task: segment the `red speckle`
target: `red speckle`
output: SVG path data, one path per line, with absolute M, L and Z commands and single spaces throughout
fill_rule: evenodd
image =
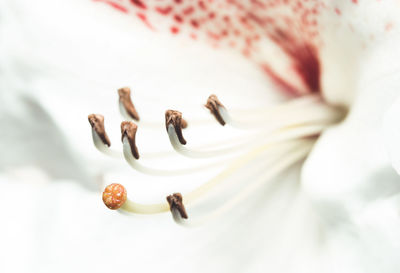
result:
M 252 25 L 248 23 L 248 18 L 245 17 L 241 17 L 239 20 L 244 26 L 245 27 L 249 30 L 252 30 L 253 29 Z M 252 15 L 250 14 L 248 14 L 248 15 L 250 19 Z
M 122 13 L 127 13 L 128 11 L 128 9 L 127 9 L 123 6 L 117 3 L 107 0 L 94 0 L 92 1 L 99 2 L 103 2 L 109 5 L 119 11 L 124 12 Z
M 341 15 L 341 13 L 340 9 L 336 8 L 335 7 L 335 12 L 337 15 Z
M 357 4 L 358 4 L 358 0 L 352 0 L 352 3 Z
M 180 33 L 179 32 L 179 28 L 174 26 L 173 25 L 170 29 L 171 33 L 176 34 Z
M 163 15 L 167 15 L 174 9 L 170 6 L 166 7 L 156 7 L 155 10 L 161 14 Z
M 178 15 L 174 15 L 174 20 L 179 23 L 182 23 L 183 22 L 183 18 L 182 17 Z
M 148 27 L 153 30 L 154 30 L 153 26 L 149 23 L 145 14 L 141 13 L 136 13 L 136 16 Z
M 252 39 L 248 37 L 244 39 L 246 40 L 245 41 L 248 48 L 250 48 L 252 44 Z
M 258 0 L 251 0 L 252 4 L 256 5 L 257 6 L 259 7 L 257 8 L 265 8 L 266 6 L 264 3 Z
M 132 4 L 133 4 L 137 7 L 142 9 L 146 9 L 148 7 L 141 1 L 143 0 L 130 0 Z
M 392 22 L 388 22 L 385 26 L 385 31 L 389 31 L 393 29 L 393 27 L 394 27 Z
M 198 21 L 197 21 L 193 19 L 190 21 L 190 22 L 193 27 L 198 28 L 199 26 L 199 25 Z
M 191 6 L 189 7 L 188 7 L 183 10 L 183 14 L 185 15 L 189 15 L 193 13 L 194 12 L 194 8 Z
M 290 95 L 294 95 L 298 94 L 298 90 L 293 86 L 286 81 L 275 73 L 269 66 L 265 65 L 262 66 L 262 67 L 264 71 L 279 88 L 285 92 Z
M 93 0 L 105 2 L 124 12 L 130 12 L 135 15 L 150 28 L 155 30 L 166 30 L 173 34 L 183 33 L 193 39 L 205 41 L 212 47 L 219 48 L 234 47 L 237 52 L 243 54 L 251 61 L 262 66 L 264 70 L 273 80 L 276 84 L 289 93 L 300 94 L 320 91 L 320 75 L 321 71 L 318 47 L 322 45 L 319 39 L 318 15 L 325 5 L 318 0 L 194 0 L 190 1 L 174 0 Z M 278 56 L 283 54 L 282 64 L 277 67 L 270 65 L 271 58 L 275 56 L 271 51 L 266 52 L 262 49 L 272 47 L 277 50 Z M 338 15 L 342 15 L 342 10 L 334 7 L 330 10 Z M 389 30 L 393 27 L 387 24 L 384 29 Z M 357 4 L 358 0 L 347 0 Z M 150 23 L 158 24 L 156 29 Z M 160 17 L 168 17 L 162 21 Z
M 207 9 L 205 4 L 204 1 L 199 1 L 198 3 L 199 7 L 203 10 L 206 10 Z
M 251 54 L 249 49 L 246 48 L 242 50 L 243 57 L 244 56 L 247 58 L 249 58 Z
M 207 33 L 210 38 L 215 40 L 219 40 L 220 38 L 220 36 L 210 31 L 207 32 Z

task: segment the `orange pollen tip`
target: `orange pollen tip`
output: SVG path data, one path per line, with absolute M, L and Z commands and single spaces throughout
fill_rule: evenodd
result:
M 109 209 L 114 210 L 118 209 L 126 202 L 127 198 L 127 192 L 125 188 L 125 187 L 120 184 L 116 183 L 114 183 L 109 185 L 104 189 L 102 197 L 104 203 Z

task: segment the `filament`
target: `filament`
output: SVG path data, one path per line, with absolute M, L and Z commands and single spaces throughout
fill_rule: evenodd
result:
M 213 163 L 199 166 L 191 168 L 179 169 L 160 169 L 152 168 L 145 166 L 138 162 L 138 161 L 132 154 L 130 144 L 125 136 L 123 139 L 123 154 L 126 161 L 131 167 L 140 172 L 146 174 L 156 176 L 170 176 L 185 175 L 200 171 L 214 167 L 218 167 L 218 163 Z
M 114 150 L 103 143 L 103 142 L 98 135 L 94 129 L 92 129 L 92 137 L 94 145 L 100 152 L 108 156 L 115 158 L 122 158 L 122 154 L 120 151 Z
M 248 185 L 247 185 L 245 189 L 222 205 L 218 209 L 214 210 L 207 215 L 201 218 L 191 222 L 190 225 L 196 226 L 212 220 L 213 219 L 220 217 L 223 213 L 228 211 L 245 199 L 265 184 L 269 180 L 278 175 L 289 167 L 307 156 L 313 145 L 314 141 L 310 141 L 309 143 L 302 143 L 291 152 L 281 159 L 276 161 L 272 166 L 265 166 L 265 168 L 269 167 L 266 172 Z
M 238 170 L 239 169 L 262 153 L 268 150 L 273 148 L 274 146 L 270 144 L 265 144 L 261 146 L 256 148 L 241 156 L 233 162 L 224 170 L 214 177 L 207 182 L 196 189 L 184 195 L 183 199 L 186 205 L 191 205 L 189 204 L 196 201 L 206 194 L 216 186 Z M 145 214 L 155 214 L 169 211 L 169 207 L 166 202 L 162 203 L 152 204 L 142 204 L 134 202 L 128 199 L 121 209 L 132 213 Z M 297 143 L 302 144 L 311 141 L 307 140 L 303 140 Z
M 278 114 L 274 115 L 266 115 L 256 116 L 250 119 L 243 120 L 243 118 L 232 117 L 226 108 L 222 107 L 218 108 L 221 115 L 225 122 L 231 126 L 241 129 L 259 129 L 265 127 L 272 128 L 276 128 L 296 125 L 299 124 L 326 123 L 333 123 L 338 121 L 342 117 L 342 113 L 335 108 L 324 104 L 316 104 L 299 111 L 295 109 L 289 109 Z

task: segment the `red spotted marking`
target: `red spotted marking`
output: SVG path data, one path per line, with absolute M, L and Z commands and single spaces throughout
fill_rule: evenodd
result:
M 142 0 L 130 0 L 132 4 L 141 9 L 147 9 L 147 7 L 143 2 Z
M 318 17 L 321 11 L 329 8 L 319 0 L 179 0 L 92 0 L 101 1 L 124 13 L 132 13 L 137 17 L 148 27 L 153 30 L 159 30 L 166 29 L 174 35 L 181 33 L 188 36 L 194 40 L 205 41 L 215 48 L 222 48 L 226 47 L 233 48 L 254 62 L 260 65 L 267 75 L 279 86 L 288 93 L 297 94 L 308 92 L 321 92 L 321 86 L 320 80 L 321 74 L 321 67 L 318 49 L 320 45 L 319 36 Z M 269 65 L 270 59 L 265 57 L 262 48 L 271 43 L 278 47 L 281 52 L 287 56 L 287 71 L 294 72 L 297 76 L 297 84 L 293 84 L 293 74 L 284 75 L 282 69 L 278 72 L 273 66 Z M 330 8 L 335 14 L 341 15 L 341 11 L 337 8 Z M 358 4 L 358 0 L 351 0 L 354 4 Z
M 163 15 L 167 15 L 171 13 L 173 9 L 173 7 L 169 6 L 165 7 L 156 7 L 155 10 L 159 13 Z
M 93 1 L 106 3 L 107 4 L 117 10 L 124 13 L 128 13 L 128 9 L 126 8 L 122 5 L 118 3 L 112 1 L 106 0 L 93 0 Z
M 176 34 L 180 33 L 179 32 L 179 28 L 174 26 L 170 28 L 171 33 Z

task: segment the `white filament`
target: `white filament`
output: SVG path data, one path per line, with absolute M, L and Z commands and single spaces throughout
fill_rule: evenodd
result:
M 237 118 L 232 117 L 225 107 L 219 107 L 218 110 L 221 116 L 228 125 L 241 129 L 259 129 L 263 127 L 273 128 L 277 128 L 301 124 L 323 123 L 324 122 L 332 123 L 340 119 L 342 115 L 335 108 L 322 104 L 315 104 L 306 108 L 298 109 L 290 109 L 286 111 L 282 111 L 278 114 L 268 115 L 261 115 L 255 116 L 250 119 Z
M 199 199 L 205 195 L 216 186 L 222 182 L 246 164 L 251 161 L 262 153 L 268 150 L 273 148 L 274 146 L 269 144 L 265 144 L 258 147 L 239 157 L 224 170 L 204 184 L 196 189 L 184 195 L 183 198 L 185 205 L 189 205 Z M 155 204 L 143 204 L 137 203 L 127 199 L 126 203 L 120 208 L 126 211 L 134 213 L 143 214 L 155 214 L 169 211 L 169 206 L 167 202 Z M 303 145 L 306 147 L 310 148 L 311 140 L 299 140 L 288 144 L 290 148 L 292 144 L 298 145 Z M 290 162 L 295 163 L 291 161 L 287 164 L 291 165 Z M 285 148 L 280 151 L 285 151 Z M 289 161 L 286 160 L 282 162 Z M 281 166 L 282 164 L 278 165 Z
M 108 156 L 115 158 L 122 158 L 122 153 L 119 151 L 114 150 L 109 147 L 105 144 L 103 142 L 99 136 L 98 135 L 96 131 L 92 128 L 92 137 L 94 145 L 99 151 Z
M 326 127 L 325 125 L 294 126 L 280 129 L 272 133 L 268 132 L 262 132 L 262 133 L 250 138 L 245 142 L 244 142 L 220 149 L 210 150 L 195 150 L 187 148 L 179 142 L 179 140 L 173 127 L 173 125 L 169 125 L 168 130 L 168 134 L 172 147 L 179 153 L 185 156 L 193 158 L 205 158 L 217 156 L 224 156 L 231 153 L 236 153 L 240 152 L 244 149 L 248 149 L 252 147 L 252 143 L 256 142 L 256 140 L 261 139 L 267 140 L 271 143 L 275 143 L 292 139 L 294 139 L 317 134 L 321 133 Z
M 217 163 L 212 163 L 191 168 L 179 169 L 160 169 L 152 168 L 145 166 L 138 162 L 138 160 L 133 156 L 130 145 L 128 140 L 125 136 L 123 139 L 123 154 L 126 161 L 130 166 L 136 170 L 145 174 L 156 176 L 173 176 L 191 174 L 195 172 L 215 167 L 219 164 Z
M 230 210 L 239 203 L 245 199 L 253 193 L 259 189 L 269 180 L 278 175 L 285 170 L 300 160 L 306 157 L 313 145 L 314 141 L 309 141 L 309 143 L 298 143 L 297 147 L 290 153 L 286 154 L 286 156 L 279 160 L 274 161 L 274 163 L 270 166 L 266 165 L 265 167 L 267 171 L 253 181 L 242 191 L 231 199 L 229 200 L 220 207 L 214 210 L 207 215 L 199 219 L 190 222 L 190 226 L 196 226 L 202 224 L 211 220 L 220 217 L 224 213 Z
M 321 97 L 318 95 L 309 95 L 307 96 L 302 96 L 302 97 L 290 100 L 290 101 L 268 107 L 259 108 L 243 109 L 231 109 L 230 107 L 230 112 L 237 115 L 243 116 L 250 119 L 256 116 L 279 116 L 279 114 L 285 111 L 302 111 L 309 106 L 313 106 L 317 103 L 321 101 Z

